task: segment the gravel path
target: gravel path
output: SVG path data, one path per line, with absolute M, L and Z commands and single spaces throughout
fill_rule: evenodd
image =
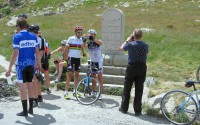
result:
M 44 102 L 40 103 L 38 107 L 34 108 L 34 115 L 30 115 L 27 117 L 20 117 L 15 115 L 22 110 L 21 102 L 18 96 L 10 99 L 0 99 L 0 125 L 51 125 L 107 125 L 156 125 L 154 124 L 162 125 L 166 125 L 170 123 L 166 121 L 167 120 L 144 115 L 135 118 L 133 109 L 132 104 L 130 104 L 129 111 L 126 115 L 118 111 L 120 105 L 121 97 L 117 96 L 103 95 L 103 101 L 98 101 L 94 104 L 89 106 L 81 105 L 74 96 L 71 100 L 65 100 L 63 97 L 63 91 L 54 91 L 49 95 L 43 93 Z M 7 69 L 9 64 L 4 57 L 0 55 L 0 64 Z
M 4 100 L 0 102 L 0 125 L 13 125 L 17 124 L 28 125 L 81 125 L 153 125 L 157 124 L 162 125 L 166 125 L 170 123 L 164 119 L 156 118 L 145 115 L 137 116 L 139 117 L 134 116 L 132 105 L 130 104 L 129 112 L 126 115 L 118 111 L 119 105 L 120 105 L 121 97 L 117 96 L 111 96 L 103 95 L 103 100 L 99 101 L 92 105 L 87 106 L 79 104 L 75 97 L 72 97 L 71 100 L 64 100 L 62 91 L 53 91 L 53 94 L 48 95 L 43 93 L 44 102 L 40 103 L 38 107 L 34 108 L 34 115 L 30 115 L 27 117 L 20 117 L 15 115 L 22 110 L 21 102 L 19 97 L 15 97 L 13 101 L 8 100 Z

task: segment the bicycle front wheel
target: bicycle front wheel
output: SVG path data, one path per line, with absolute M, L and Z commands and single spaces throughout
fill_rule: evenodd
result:
M 196 80 L 199 81 L 200 79 L 200 66 L 198 66 L 196 73 Z
M 75 90 L 76 90 L 75 92 L 77 100 L 82 104 L 84 105 L 88 105 L 92 104 L 97 101 L 101 93 L 100 90 L 101 90 L 100 87 L 100 82 L 96 79 L 92 77 L 86 77 L 82 79 L 77 85 Z
M 174 90 L 169 92 L 164 95 L 161 101 L 161 110 L 163 114 L 167 119 L 168 120 L 172 123 L 179 125 L 185 125 L 190 124 L 196 119 L 198 108 L 197 109 L 197 104 L 194 98 L 193 97 L 189 98 L 189 94 L 183 91 L 178 90 Z

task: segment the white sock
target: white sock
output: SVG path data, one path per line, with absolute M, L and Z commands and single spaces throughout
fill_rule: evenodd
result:
M 65 90 L 65 94 L 68 94 L 68 90 Z
M 73 93 L 75 93 L 75 89 L 73 89 Z

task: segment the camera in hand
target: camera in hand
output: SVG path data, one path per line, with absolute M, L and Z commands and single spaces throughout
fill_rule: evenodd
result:
M 134 36 L 135 35 L 131 36 L 131 40 L 134 41 L 135 40 Z
M 88 40 L 89 39 L 90 40 L 94 40 L 94 37 L 93 36 L 89 36 Z

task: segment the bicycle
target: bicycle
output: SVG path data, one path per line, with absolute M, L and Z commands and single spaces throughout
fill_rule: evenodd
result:
M 199 81 L 200 81 L 200 73 L 199 75 L 200 71 L 200 66 L 198 66 L 196 73 L 196 80 Z
M 169 92 L 164 95 L 161 101 L 161 108 L 160 106 L 163 115 L 164 115 L 167 120 L 174 124 L 179 125 L 186 125 L 190 124 L 196 120 L 199 116 L 200 112 L 200 101 L 198 95 L 200 92 L 200 90 L 197 90 L 195 86 L 196 83 L 200 83 L 200 81 L 185 80 L 186 84 L 184 85 L 187 87 L 189 87 L 193 86 L 194 90 L 192 92 L 188 93 L 181 90 L 174 90 Z
M 90 61 L 88 61 L 88 69 L 85 77 L 80 80 L 77 85 L 75 89 L 75 92 L 76 98 L 81 104 L 86 105 L 90 105 L 94 103 L 99 99 L 101 92 L 100 83 L 98 79 L 91 77 L 92 71 L 93 70 L 99 70 L 97 69 L 93 66 L 92 65 Z

